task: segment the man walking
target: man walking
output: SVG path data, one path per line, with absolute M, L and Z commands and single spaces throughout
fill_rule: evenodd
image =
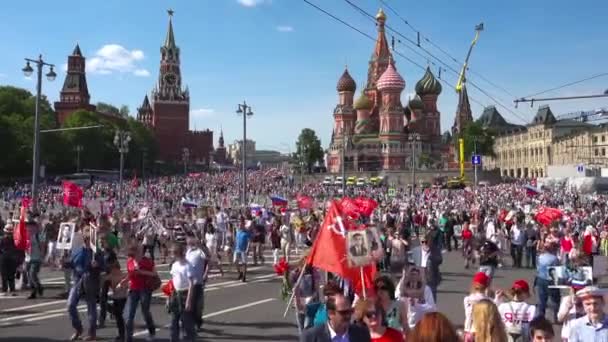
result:
M 68 306 L 68 313 L 75 332 L 70 339 L 72 341 L 79 340 L 83 332 L 83 326 L 78 313 L 78 303 L 82 296 L 86 302 L 89 325 L 88 335 L 83 339 L 86 341 L 94 341 L 96 337 L 97 314 L 96 299 L 99 292 L 100 276 L 101 272 L 104 268 L 103 262 L 103 258 L 100 253 L 95 254 L 91 248 L 90 233 L 89 229 L 85 229 L 82 233 L 83 239 L 83 246 L 73 253 L 71 259 L 71 266 L 73 270 L 73 285 L 70 290 L 67 302 Z
M 192 273 L 193 291 L 192 295 L 194 324 L 199 332 L 202 328 L 203 322 L 202 315 L 204 308 L 204 286 L 208 276 L 209 262 L 208 263 L 210 254 L 202 250 L 207 248 L 203 245 L 203 249 L 195 236 L 190 236 L 187 240 L 187 245 L 188 247 L 185 258 L 192 268 Z
M 236 234 L 235 242 L 234 259 L 234 264 L 236 265 L 237 271 L 239 274 L 238 279 L 246 283 L 247 261 L 247 254 L 248 250 L 249 242 L 251 238 L 251 234 L 249 230 L 245 227 L 245 219 L 241 217 L 239 228 Z

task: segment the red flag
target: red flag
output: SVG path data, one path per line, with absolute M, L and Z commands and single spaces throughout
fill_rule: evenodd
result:
M 297 203 L 299 209 L 311 209 L 313 206 L 313 200 L 311 197 L 303 195 L 297 195 L 296 199 Z
M 25 221 L 27 210 L 32 200 L 28 197 L 23 197 L 22 202 L 20 214 L 20 218 L 18 227 L 14 230 L 13 237 L 14 243 L 16 248 L 20 250 L 27 250 L 30 243 L 29 239 L 29 235 L 27 231 Z
M 77 207 L 82 207 L 82 203 L 83 193 L 82 189 L 75 184 L 68 181 L 63 181 L 63 204 L 68 206 Z
M 134 176 L 131 182 L 132 187 L 135 188 L 139 187 L 139 182 L 137 178 L 136 173 L 134 173 Z
M 365 197 L 362 196 L 355 198 L 354 202 L 356 203 L 359 208 L 359 212 L 365 216 L 370 216 L 378 205 L 378 204 L 375 200 Z
M 307 258 L 307 263 L 315 267 L 335 274 L 351 282 L 356 293 L 361 296 L 364 287 L 368 290 L 372 288 L 372 283 L 376 273 L 376 268 L 374 264 L 363 267 L 363 271 L 358 267 L 351 268 L 348 264 L 346 249 L 346 231 L 353 228 L 351 224 L 347 219 L 343 221 L 339 211 L 341 206 L 334 200 L 330 205 L 321 227 L 309 254 Z
M 342 213 L 343 214 L 347 217 L 349 218 L 356 219 L 359 217 L 359 207 L 357 203 L 352 199 L 348 197 L 343 197 L 338 204 Z
M 561 210 L 555 208 L 545 207 L 541 207 L 535 215 L 534 218 L 537 222 L 545 226 L 549 226 L 553 222 L 559 220 L 564 216 Z

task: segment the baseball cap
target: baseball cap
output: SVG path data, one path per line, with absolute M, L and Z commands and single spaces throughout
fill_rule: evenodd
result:
M 483 272 L 479 272 L 474 275 L 472 282 L 475 283 L 479 284 L 485 287 L 486 287 L 489 285 L 490 279 L 487 274 L 486 274 Z
M 515 290 L 520 290 L 529 293 L 530 290 L 529 285 L 526 280 L 520 279 L 518 280 L 517 280 L 513 283 L 511 288 Z

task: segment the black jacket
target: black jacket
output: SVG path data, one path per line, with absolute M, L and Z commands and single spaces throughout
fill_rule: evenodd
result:
M 313 327 L 304 331 L 300 338 L 300 342 L 331 342 L 330 332 L 327 323 L 322 325 Z M 371 338 L 368 330 L 359 326 L 351 324 L 348 329 L 348 334 L 350 342 L 370 342 Z

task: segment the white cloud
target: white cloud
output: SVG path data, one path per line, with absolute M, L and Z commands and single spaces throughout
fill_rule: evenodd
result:
M 201 118 L 213 116 L 215 114 L 215 110 L 211 108 L 202 108 L 198 109 L 195 109 L 190 111 L 190 115 L 194 118 Z
M 136 69 L 134 72 L 134 74 L 135 76 L 146 77 L 150 76 L 150 72 L 148 70 L 144 69 Z
M 264 3 L 268 3 L 270 1 L 264 0 L 237 0 L 238 3 L 243 6 L 246 7 L 252 8 L 262 4 Z
M 8 76 L 7 75 L 3 73 L 0 73 L 0 78 L 4 78 Z
M 61 67 L 61 68 L 63 71 L 67 71 L 68 69 L 68 65 L 67 63 L 63 63 Z
M 137 76 L 148 76 L 151 74 L 146 69 L 142 68 L 137 64 L 145 58 L 143 51 L 135 49 L 134 50 L 130 50 L 118 44 L 107 44 L 98 50 L 93 57 L 89 58 L 87 65 L 87 72 L 105 75 L 110 74 L 115 72 L 120 73 L 131 73 Z
M 32 76 L 24 76 L 24 78 L 26 81 L 30 81 L 34 79 L 33 78 Z
M 276 30 L 280 32 L 284 32 L 286 33 L 295 31 L 293 30 L 295 29 L 291 26 L 281 25 L 276 27 Z

